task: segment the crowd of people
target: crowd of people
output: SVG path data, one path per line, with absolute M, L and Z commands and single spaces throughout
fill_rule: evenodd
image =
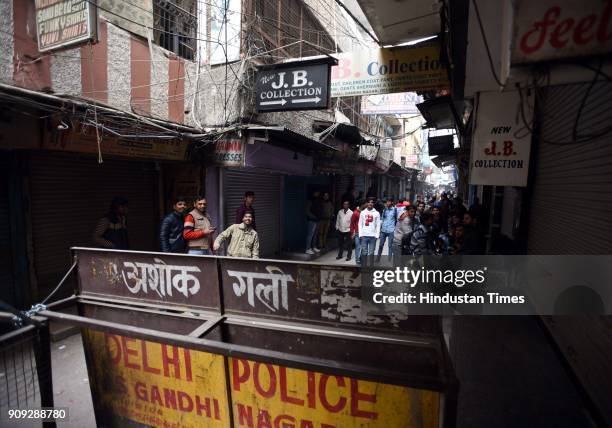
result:
M 306 220 L 306 254 L 314 255 L 326 247 L 330 230 L 335 229 L 338 239 L 338 260 L 345 257 L 348 262 L 352 259 L 354 246 L 354 258 L 356 265 L 376 257 L 376 261 L 380 261 L 386 244 L 389 259 L 395 255 L 484 254 L 484 241 L 480 226 L 481 208 L 478 200 L 468 209 L 460 198 L 443 192 L 439 200 L 435 195 L 427 200 L 420 196 L 412 203 L 403 199 L 396 200 L 383 194 L 383 199 L 363 196 L 363 192 L 357 195 L 350 187 L 342 197 L 342 206 L 336 213 L 329 192 L 314 191 L 305 208 Z M 161 252 L 184 253 L 199 255 L 217 254 L 223 245 L 229 257 L 259 258 L 259 237 L 257 233 L 254 207 L 255 193 L 247 190 L 242 205 L 236 209 L 235 222 L 214 238 L 216 229 L 207 211 L 207 199 L 202 196 L 194 197 L 192 210 L 188 212 L 189 200 L 180 196 L 173 199 L 173 211 L 166 216 L 161 223 L 159 240 Z M 100 220 L 94 232 L 94 243 L 103 248 L 129 249 L 127 226 L 128 200 L 118 197 L 112 200 L 108 213 Z

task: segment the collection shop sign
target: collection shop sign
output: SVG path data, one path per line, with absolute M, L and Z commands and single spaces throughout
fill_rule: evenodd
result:
M 470 184 L 477 185 L 492 185 L 525 187 L 527 182 L 531 143 L 531 135 L 525 128 L 520 118 L 521 98 L 516 90 L 507 92 L 484 92 L 479 94 L 477 106 L 476 121 L 476 127 L 474 132 L 470 162 Z M 527 121 L 532 121 L 527 113 L 528 107 L 524 104 L 523 109 Z M 531 104 L 529 99 L 522 101 Z
M 541 0 L 537 1 L 519 0 L 516 4 L 514 26 L 514 39 L 512 53 L 512 64 L 529 63 L 582 56 L 606 54 L 612 50 L 612 30 L 611 26 L 612 10 L 612 1 L 592 0 L 586 0 L 578 2 L 571 0 Z
M 440 49 L 439 44 L 432 43 L 421 46 L 394 48 L 386 48 L 358 51 L 336 55 L 339 64 L 332 68 L 332 74 L 331 93 L 332 97 L 371 95 L 403 92 L 445 89 L 449 89 L 449 84 L 447 70 L 440 60 Z
M 89 0 L 35 0 L 35 6 L 36 22 L 38 41 L 38 50 L 44 52 L 89 40 L 95 37 L 96 20 L 95 19 L 95 8 Z
M 259 112 L 300 110 L 309 109 L 327 109 L 329 104 L 330 64 L 329 60 L 299 62 L 275 65 L 271 68 L 264 68 L 259 70 L 256 75 L 256 107 Z

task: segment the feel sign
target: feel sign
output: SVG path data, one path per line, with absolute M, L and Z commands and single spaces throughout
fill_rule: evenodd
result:
M 259 70 L 256 75 L 256 102 L 257 110 L 261 112 L 270 111 L 280 111 L 310 109 L 328 109 L 330 77 L 330 63 L 296 63 L 278 65 L 271 69 Z

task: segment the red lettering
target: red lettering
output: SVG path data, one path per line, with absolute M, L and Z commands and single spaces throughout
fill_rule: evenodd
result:
M 568 43 L 568 38 L 563 40 L 560 38 L 570 30 L 574 23 L 574 19 L 569 18 L 562 21 L 556 27 L 553 31 L 550 38 L 550 44 L 554 47 L 559 49 L 563 47 Z
M 484 152 L 486 156 L 487 155 L 496 155 L 496 141 L 492 141 L 491 144 L 490 148 L 485 148 Z
M 177 391 L 178 405 L 179 410 L 185 412 L 192 412 L 194 406 L 193 401 L 190 395 L 182 391 Z
M 153 385 L 151 388 L 150 397 L 150 401 L 152 404 L 156 404 L 160 406 L 164 406 L 161 399 L 161 395 L 157 386 Z
M 174 368 L 174 378 L 181 380 L 180 372 L 180 368 L 179 353 L 177 346 L 169 346 L 172 350 L 172 359 L 168 354 L 168 346 L 162 343 L 162 363 L 165 377 L 170 377 L 170 370 L 169 366 L 172 365 Z
M 307 377 L 308 393 L 307 392 L 308 407 L 314 409 L 316 406 L 316 391 L 315 374 L 312 372 L 308 371 L 307 373 Z
M 574 43 L 580 45 L 585 44 L 592 40 L 595 34 L 588 35 L 587 32 L 592 29 L 597 18 L 595 14 L 591 14 L 581 20 L 576 26 L 573 36 Z
M 296 422 L 295 418 L 289 415 L 278 415 L 274 420 L 274 428 L 295 428 L 295 422 Z M 291 425 L 287 425 L 287 423 L 291 423 Z
M 527 54 L 533 53 L 541 48 L 546 38 L 547 28 L 553 24 L 560 13 L 560 7 L 556 6 L 549 9 L 545 12 L 543 20 L 535 22 L 533 28 L 523 35 L 519 43 L 521 51 Z M 530 40 L 534 34 L 537 37 L 534 44 Z
M 148 397 L 147 388 L 145 384 L 141 382 L 136 382 L 134 385 L 134 389 L 136 397 L 141 400 L 146 401 L 148 401 Z
M 359 387 L 358 380 L 354 379 L 350 379 L 351 387 L 351 415 L 353 416 L 366 418 L 371 419 L 377 419 L 378 414 L 375 412 L 364 411 L 359 409 L 359 401 L 364 401 L 372 403 L 376 403 L 376 395 L 364 393 L 359 391 Z
M 220 411 L 219 404 L 217 399 L 213 399 L 213 403 L 215 419 L 220 420 Z
M 121 346 L 119 340 L 116 336 L 111 334 L 105 333 L 105 342 L 106 348 L 113 364 L 117 365 L 121 359 Z M 110 341 L 114 342 L 114 349 L 116 349 L 116 354 L 115 352 L 114 356 L 112 351 L 113 347 L 111 346 Z
M 269 413 L 265 410 L 260 409 L 258 414 L 257 423 L 257 428 L 272 428 L 271 421 L 271 419 Z
M 204 404 L 201 403 L 201 399 L 199 395 L 196 395 L 196 401 L 195 408 L 198 415 L 199 416 L 201 416 L 203 411 L 205 412 L 207 417 L 209 418 L 211 417 L 210 400 L 209 398 L 205 398 Z
M 245 425 L 249 428 L 253 428 L 253 414 L 251 406 L 245 406 L 241 403 L 237 403 L 238 417 L 238 421 L 239 425 L 243 426 Z M 233 359 L 235 361 L 237 360 Z
M 330 425 L 325 423 L 321 423 L 321 427 L 319 428 L 336 428 L 336 426 L 334 425 Z
M 138 350 L 128 348 L 128 342 L 134 342 L 136 339 L 121 336 L 121 340 L 124 359 L 124 366 L 130 368 L 140 370 L 140 366 L 137 364 L 129 362 L 129 355 L 138 356 Z
M 509 140 L 505 141 L 504 140 L 504 145 L 503 152 L 504 156 L 509 156 L 513 154 L 514 154 L 513 145 L 513 141 Z
M 191 362 L 190 353 L 188 349 L 183 348 L 184 354 L 185 366 L 186 376 L 186 380 L 190 382 L 192 381 L 192 373 Z
M 257 361 L 254 365 L 254 383 L 256 391 L 263 397 L 270 398 L 274 396 L 276 389 L 276 375 L 273 368 L 270 364 L 262 364 Z M 263 388 L 260 382 L 260 375 L 259 373 L 262 366 L 266 368 L 269 374 L 269 385 L 267 391 Z
M 146 341 L 142 340 L 141 341 L 141 349 L 143 364 L 143 370 L 150 373 L 156 374 L 160 374 L 160 369 L 151 367 L 148 364 L 148 359 Z
M 604 43 L 612 36 L 608 31 L 608 29 L 611 13 L 612 15 L 612 0 L 608 0 L 604 9 L 600 23 L 597 33 L 597 38 L 599 42 Z
M 176 391 L 172 389 L 164 388 L 164 407 L 168 408 L 177 409 L 177 402 Z
M 308 420 L 302 420 L 300 424 L 300 428 L 314 428 L 313 422 Z M 324 425 L 323 423 L 322 425 Z
M 319 384 L 319 395 L 321 403 L 326 410 L 332 413 L 337 413 L 341 411 L 346 405 L 347 401 L 345 397 L 340 397 L 335 405 L 332 405 L 329 401 L 327 397 L 327 383 L 330 377 L 324 373 L 321 377 Z M 345 382 L 343 377 L 337 376 L 333 376 L 336 380 L 338 387 L 345 387 Z
M 282 402 L 291 403 L 297 405 L 304 406 L 304 400 L 294 397 L 288 395 L 286 367 L 279 367 L 279 373 L 280 393 L 280 397 Z
M 240 384 L 245 382 L 249 379 L 250 375 L 250 365 L 245 360 L 234 358 L 232 358 L 232 386 L 235 391 L 240 391 Z M 241 364 L 244 370 L 241 376 L 240 371 L 239 364 Z
M 347 59 L 341 59 L 338 61 L 338 65 L 332 67 L 331 74 L 333 79 L 343 79 L 347 78 L 351 76 L 351 60 Z

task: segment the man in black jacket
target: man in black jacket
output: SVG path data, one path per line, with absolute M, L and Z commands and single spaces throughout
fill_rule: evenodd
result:
M 173 212 L 167 215 L 162 221 L 160 231 L 160 243 L 162 252 L 177 253 L 185 253 L 185 242 L 182 235 L 184 226 L 183 223 L 183 214 L 187 208 L 186 198 L 177 195 L 173 202 Z

